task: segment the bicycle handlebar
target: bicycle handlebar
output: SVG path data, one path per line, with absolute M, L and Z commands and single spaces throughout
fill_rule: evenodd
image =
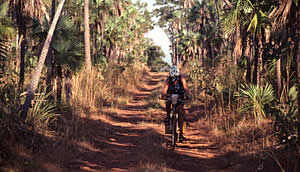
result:
M 161 94 L 159 97 L 159 99 L 164 100 L 170 100 L 170 98 L 172 94 L 165 94 L 167 95 Z M 190 100 L 193 98 L 189 95 L 184 95 L 184 98 L 181 100 Z

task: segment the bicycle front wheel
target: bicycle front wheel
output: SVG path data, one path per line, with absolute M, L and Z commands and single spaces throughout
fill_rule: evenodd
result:
M 176 115 L 173 115 L 172 122 L 172 150 L 175 150 L 176 144 L 178 137 L 177 128 L 178 128 Z

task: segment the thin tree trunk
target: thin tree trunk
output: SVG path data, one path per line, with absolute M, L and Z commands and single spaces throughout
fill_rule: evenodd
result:
M 278 60 L 277 58 L 276 65 L 276 71 L 277 81 L 278 97 L 280 98 L 281 91 L 282 87 L 281 80 L 281 62 L 280 57 Z
M 85 59 L 87 72 L 90 72 L 91 70 L 91 62 L 90 45 L 90 37 L 89 20 L 89 0 L 84 0 L 84 34 L 85 50 Z
M 192 51 L 192 60 L 196 60 L 196 55 L 197 47 L 195 46 L 193 46 Z
M 51 92 L 52 90 L 52 84 L 53 72 L 53 68 L 52 68 L 53 66 L 52 61 L 53 57 L 52 46 L 52 40 L 49 48 L 48 54 L 46 58 L 47 62 L 46 61 L 47 67 L 47 73 L 46 86 L 47 84 L 46 88 L 46 92 L 47 94 Z M 52 0 L 51 17 L 50 23 L 52 23 L 55 13 L 55 0 Z
M 172 42 L 172 64 L 176 64 L 176 49 L 174 44 Z
M 216 18 L 216 24 L 218 27 L 219 19 L 219 13 L 218 2 L 219 1 L 215 0 L 215 3 L 216 15 L 217 13 Z
M 96 59 L 98 55 L 99 43 L 97 38 L 99 33 L 100 33 L 98 30 L 98 25 L 99 25 L 97 20 L 95 20 L 95 26 L 94 30 L 96 31 L 94 34 L 94 38 L 93 36 L 94 41 L 92 42 L 94 42 L 93 49 L 94 53 L 93 51 L 93 59 L 92 64 L 95 64 Z
M 295 29 L 296 36 L 295 43 L 295 53 L 297 60 L 297 70 L 298 88 L 298 93 L 297 97 L 298 105 L 298 124 L 300 124 L 300 45 L 299 41 L 300 37 L 300 13 L 298 9 L 296 12 L 296 24 L 294 25 Z M 299 170 L 300 157 L 299 154 L 297 158 L 298 160 L 298 166 L 297 164 L 294 170 L 295 171 Z M 298 126 L 298 146 L 300 146 L 300 126 Z M 299 10 L 299 7 L 298 8 Z
M 202 51 L 200 45 L 199 45 L 197 49 L 198 56 L 199 62 L 199 66 L 202 67 L 202 62 L 203 64 L 202 60 L 203 62 L 202 57 L 202 53 L 201 55 Z
M 207 41 L 207 46 L 209 59 L 213 59 L 212 51 L 211 42 L 209 41 Z
M 25 22 L 24 17 L 22 11 L 22 1 L 20 0 L 18 0 L 17 4 L 16 13 L 16 17 L 18 28 L 19 40 L 18 45 L 20 46 L 19 49 L 17 49 L 19 57 L 16 58 L 18 58 L 18 62 L 20 63 L 18 67 L 19 67 L 20 73 L 19 71 L 20 78 L 19 83 L 19 87 L 22 88 L 24 83 L 24 71 L 25 65 L 24 67 L 25 47 L 25 33 L 26 35 Z
M 262 58 L 263 52 L 262 38 L 260 34 L 258 42 L 258 53 L 257 68 L 257 85 L 260 86 L 262 85 L 261 81 L 262 81 L 261 79 L 263 62 Z
M 179 60 L 180 57 L 179 52 L 179 48 L 178 50 L 179 46 L 179 41 L 177 38 L 176 40 L 175 53 L 176 57 L 176 61 L 175 65 L 177 66 L 179 62 L 180 58 Z
M 72 76 L 70 70 L 67 70 L 63 73 L 65 74 L 64 77 L 64 85 L 66 98 L 66 102 L 69 103 L 70 103 L 70 99 L 72 95 Z
M 42 52 L 32 78 L 31 82 L 27 91 L 27 95 L 25 101 L 23 105 L 23 108 L 21 114 L 20 119 L 23 123 L 25 121 L 27 117 L 27 113 L 29 109 L 31 102 L 32 98 L 34 97 L 34 93 L 38 85 L 39 80 L 41 75 L 42 68 L 46 58 L 50 45 L 53 35 L 55 28 L 61 13 L 65 0 L 61 0 L 58 7 L 56 12 L 52 23 L 49 30 L 45 43 L 43 47 Z
M 240 26 L 238 26 L 238 28 L 236 30 L 236 39 L 234 49 L 233 55 L 234 65 L 236 65 L 239 59 L 242 55 L 242 40 Z
M 21 48 L 20 57 L 20 80 L 19 87 L 22 88 L 24 84 L 25 68 L 25 59 L 26 47 L 25 49 L 26 45 L 26 41 L 23 39 L 21 43 L 21 47 L 19 48 Z M 23 37 L 25 37 L 25 33 L 23 33 Z
M 18 72 L 19 71 L 20 63 L 20 47 L 19 49 L 20 45 L 19 47 L 19 41 L 20 37 L 19 39 L 19 33 L 17 33 L 16 38 L 16 54 L 15 67 L 15 71 Z
M 251 52 L 250 39 L 248 35 L 247 34 L 245 40 L 246 38 L 246 40 L 243 47 L 244 47 L 243 50 L 244 48 L 243 52 L 243 56 L 246 56 L 247 58 L 247 64 L 246 79 L 247 82 L 251 83 L 251 67 L 252 59 Z
M 57 81 L 56 79 L 57 85 L 57 103 L 60 104 L 61 104 L 62 92 L 62 66 L 60 65 L 58 65 L 56 70 L 57 76 Z

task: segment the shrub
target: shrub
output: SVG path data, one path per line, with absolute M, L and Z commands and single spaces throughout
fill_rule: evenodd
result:
M 297 104 L 297 94 L 296 86 L 293 86 L 288 92 L 288 96 L 285 102 L 283 102 L 277 105 L 277 109 L 275 111 L 274 116 L 276 120 L 274 126 L 276 133 L 275 133 L 280 143 L 286 145 L 287 147 L 291 147 L 296 148 L 298 139 L 297 136 L 298 133 L 296 125 L 298 111 Z M 300 150 L 299 146 L 297 150 Z
M 26 121 L 26 123 L 30 124 L 35 130 L 40 131 L 38 130 L 45 132 L 54 121 L 56 121 L 59 116 L 60 115 L 55 113 L 56 109 L 56 106 L 53 101 L 51 101 L 49 97 L 50 97 L 52 93 L 51 92 L 47 94 L 46 93 L 46 89 L 44 89 L 44 91 L 39 92 L 41 93 L 36 93 L 35 98 L 34 97 L 32 108 L 30 108 Z
M 266 86 L 264 87 L 260 87 L 256 85 L 251 84 L 249 85 L 241 85 L 241 87 L 238 94 L 234 95 L 238 97 L 238 99 L 242 101 L 242 105 L 239 109 L 240 112 L 246 112 L 250 114 L 252 114 L 256 121 L 263 119 L 266 115 L 266 110 L 267 106 L 271 104 L 273 102 L 274 98 L 274 92 L 272 87 L 270 84 L 266 84 Z

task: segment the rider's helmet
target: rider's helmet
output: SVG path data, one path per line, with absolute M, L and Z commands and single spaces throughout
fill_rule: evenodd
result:
M 178 66 L 172 66 L 170 69 L 169 75 L 172 81 L 174 82 L 180 74 L 180 72 L 178 68 L 176 67 Z

